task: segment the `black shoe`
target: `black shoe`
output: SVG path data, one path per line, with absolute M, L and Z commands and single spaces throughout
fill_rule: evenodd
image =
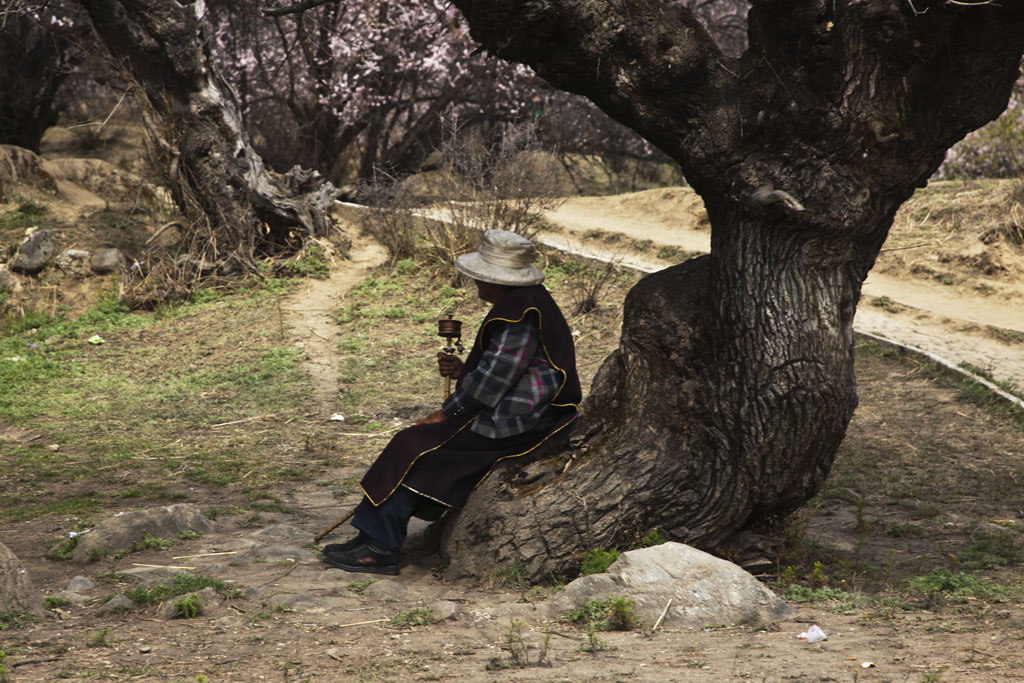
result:
M 323 547 L 323 553 L 329 552 L 336 553 L 352 550 L 360 545 L 370 541 L 370 537 L 360 531 L 356 536 L 343 543 L 337 544 L 329 544 Z
M 379 547 L 369 541 L 348 550 L 335 550 L 329 546 L 323 553 L 323 560 L 331 566 L 351 572 L 399 575 L 399 554 Z

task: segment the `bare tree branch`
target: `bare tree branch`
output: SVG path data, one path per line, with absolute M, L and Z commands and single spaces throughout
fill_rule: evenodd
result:
M 276 8 L 265 8 L 261 11 L 265 16 L 276 17 L 299 13 L 336 1 L 337 0 L 303 0 L 305 1 L 288 6 Z

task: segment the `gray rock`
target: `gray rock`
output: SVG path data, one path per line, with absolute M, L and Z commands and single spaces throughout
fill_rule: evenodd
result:
M 555 618 L 585 605 L 588 601 L 627 596 L 635 601 L 635 613 L 640 620 L 653 625 L 671 598 L 671 605 L 662 623 L 669 626 L 702 627 L 710 624 L 767 623 L 792 616 L 794 610 L 752 576 L 734 564 L 680 543 L 669 542 L 658 546 L 623 553 L 606 573 L 590 575 L 574 580 L 560 593 L 545 602 L 548 618 Z
M 146 587 L 160 583 L 173 583 L 177 576 L 189 574 L 189 570 L 171 567 L 133 567 L 124 570 L 122 573 L 126 576 L 137 577 L 140 581 L 140 585 Z
M 388 579 L 380 579 L 369 585 L 365 592 L 370 595 L 376 598 L 391 601 L 400 601 L 406 598 L 407 592 L 404 586 L 396 581 Z M 358 574 L 359 577 L 370 578 L 363 574 Z
M 307 540 L 311 538 L 310 532 L 288 524 L 275 524 L 255 531 L 250 534 L 251 538 L 270 540 L 276 539 L 291 540 Z
M 291 561 L 297 564 L 311 564 L 318 563 L 319 559 L 309 550 L 292 545 L 263 543 L 255 545 L 250 551 L 253 556 L 261 557 L 265 562 L 273 564 L 282 564 Z
M 11 271 L 23 274 L 35 274 L 43 270 L 56 256 L 56 245 L 50 233 L 44 230 L 37 230 L 24 240 L 19 246 L 17 251 L 8 264 Z
M 243 599 L 250 601 L 257 601 L 263 596 L 263 592 L 260 588 L 256 587 L 248 587 L 243 592 Z
M 229 615 L 213 620 L 210 625 L 215 629 L 222 631 L 237 630 L 247 626 L 247 621 L 242 617 L 233 615 Z
M 17 292 L 21 290 L 22 286 L 19 278 L 10 271 L 7 264 L 0 264 L 0 292 L 6 291 L 11 292 Z
M 326 608 L 328 600 L 320 596 L 309 594 L 276 594 L 267 599 L 267 606 L 273 609 L 286 609 L 296 611 L 309 611 Z
M 458 603 L 447 600 L 438 600 L 430 605 L 433 617 L 436 622 L 449 621 L 454 621 L 461 615 L 461 609 Z
M 7 547 L 0 543 L 0 612 L 12 612 L 16 614 L 32 616 L 41 616 L 45 614 L 40 596 L 37 592 L 27 572 L 17 557 Z
M 79 536 L 79 542 L 72 554 L 72 559 L 77 562 L 89 561 L 114 552 L 131 549 L 134 542 L 142 542 L 146 535 L 157 538 L 172 539 L 184 531 L 203 533 L 211 529 L 211 523 L 202 513 L 198 506 L 190 504 L 178 504 L 122 513 L 102 521 L 91 530 Z
M 66 273 L 77 275 L 82 275 L 87 274 L 90 252 L 78 249 L 67 249 L 59 254 L 52 263 Z
M 131 610 L 135 608 L 135 603 L 129 598 L 123 594 L 118 594 L 99 607 L 97 614 L 119 613 Z
M 80 604 L 91 600 L 91 598 L 87 596 L 71 590 L 63 590 L 51 596 L 50 597 L 60 600 L 64 600 L 73 604 Z
M 68 591 L 79 593 L 87 592 L 95 588 L 96 583 L 87 577 L 79 575 L 74 577 L 69 584 Z
M 125 267 L 126 260 L 121 251 L 115 248 L 104 248 L 96 251 L 92 256 L 90 260 L 90 267 L 93 272 L 100 275 L 108 274 L 119 270 Z

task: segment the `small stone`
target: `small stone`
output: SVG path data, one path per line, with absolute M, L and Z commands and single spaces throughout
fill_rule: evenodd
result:
M 121 251 L 115 248 L 105 248 L 97 251 L 90 259 L 90 267 L 93 272 L 99 275 L 109 274 L 125 267 L 125 258 Z
M 19 292 L 22 288 L 21 283 L 17 276 L 10 271 L 7 264 L 0 264 L 0 291 Z
M 97 611 L 98 614 L 104 614 L 124 612 L 135 608 L 135 603 L 129 598 L 122 594 L 115 596 L 101 606 Z
M 147 645 L 139 647 L 139 652 L 145 654 L 149 653 L 152 651 L 152 647 Z
M 17 251 L 8 264 L 11 271 L 23 274 L 35 274 L 43 270 L 54 258 L 56 254 L 56 244 L 48 231 L 40 230 L 32 233 L 20 244 Z
M 447 600 L 437 600 L 431 607 L 433 619 L 438 622 L 450 620 L 454 621 L 459 617 L 460 609 L 458 603 Z

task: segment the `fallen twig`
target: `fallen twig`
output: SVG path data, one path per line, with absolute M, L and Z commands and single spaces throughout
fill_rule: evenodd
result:
M 660 615 L 654 624 L 652 628 L 652 632 L 656 630 L 660 625 L 662 621 L 666 615 L 669 608 L 673 600 L 674 599 L 670 598 L 664 608 Z
M 194 566 L 181 566 L 159 565 L 153 564 L 133 563 L 133 566 L 148 568 L 164 568 L 173 569 L 190 570 L 194 570 L 197 568 Z
M 224 551 L 222 552 L 214 552 L 199 554 L 180 556 L 175 556 L 170 559 L 189 559 L 202 557 L 217 556 L 222 555 L 237 554 L 239 551 Z
M 381 618 L 373 620 L 357 622 L 347 624 L 340 625 L 336 628 L 343 628 L 353 626 L 370 624 L 384 622 L 391 620 L 388 618 Z
M 12 668 L 25 665 L 32 664 L 58 661 L 61 659 L 58 657 L 41 657 L 35 658 L 22 660 L 14 662 L 10 665 Z
M 278 411 L 280 412 L 261 415 L 228 422 L 215 424 L 211 426 L 215 428 L 232 425 L 273 417 L 279 415 L 282 411 Z

